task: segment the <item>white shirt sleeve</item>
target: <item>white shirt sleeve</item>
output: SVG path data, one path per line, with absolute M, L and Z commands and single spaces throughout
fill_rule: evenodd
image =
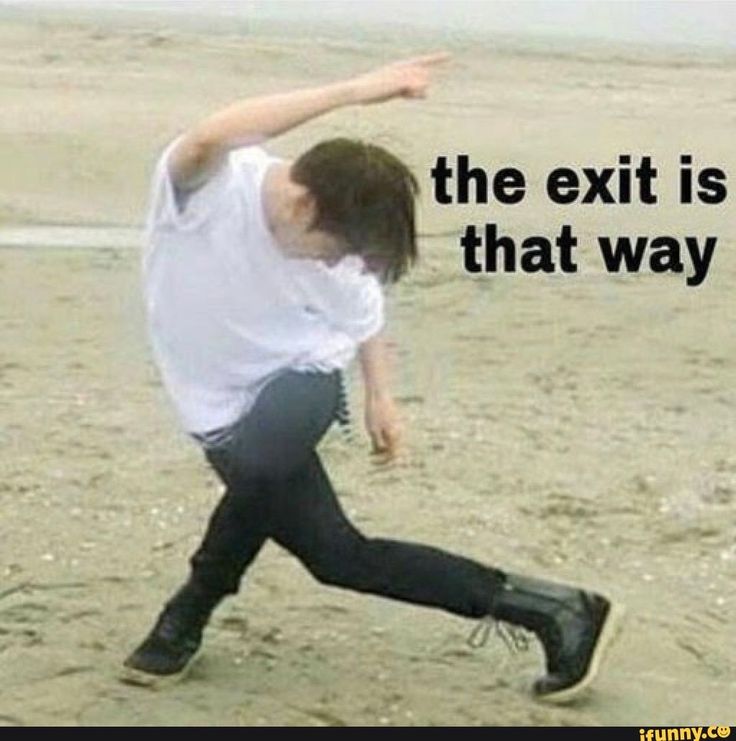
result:
M 246 147 L 232 150 L 224 160 L 218 170 L 200 187 L 190 192 L 183 192 L 174 187 L 168 161 L 173 150 L 184 134 L 173 139 L 163 150 L 156 165 L 152 181 L 147 222 L 148 229 L 173 229 L 179 231 L 192 231 L 201 227 L 220 209 L 233 204 L 233 200 L 249 196 L 252 190 L 252 173 L 248 168 L 252 166 L 262 166 L 270 159 L 260 147 Z
M 215 209 L 219 200 L 218 195 L 227 182 L 229 173 L 226 165 L 222 167 L 205 183 L 201 187 L 190 193 L 183 193 L 175 188 L 170 174 L 169 161 L 172 151 L 182 138 L 183 134 L 173 139 L 163 150 L 157 162 L 152 179 L 147 222 L 149 230 L 170 228 L 175 230 L 186 231 L 196 229 Z

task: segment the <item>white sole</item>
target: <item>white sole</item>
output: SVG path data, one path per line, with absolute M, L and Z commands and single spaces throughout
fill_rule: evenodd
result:
M 626 612 L 622 604 L 612 603 L 597 642 L 586 673 L 578 683 L 555 692 L 543 695 L 537 695 L 536 699 L 542 702 L 557 704 L 567 703 L 577 698 L 590 686 L 597 674 L 603 658 L 620 634 Z

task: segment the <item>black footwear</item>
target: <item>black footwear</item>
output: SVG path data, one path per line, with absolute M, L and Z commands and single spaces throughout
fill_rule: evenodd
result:
M 615 636 L 622 609 L 599 594 L 545 581 L 512 575 L 508 575 L 500 588 L 494 604 L 493 617 L 514 624 L 520 625 L 534 632 L 541 642 L 545 652 L 547 674 L 534 682 L 533 691 L 537 698 L 553 702 L 566 702 L 575 698 L 592 682 L 598 670 L 603 652 Z
M 219 599 L 206 595 L 188 582 L 168 603 L 159 616 L 155 625 L 143 642 L 128 656 L 124 663 L 124 667 L 132 672 L 127 672 L 124 678 L 128 681 L 139 683 L 146 683 L 146 679 L 165 678 L 180 678 L 190 665 L 202 642 L 203 632 L 211 614 Z

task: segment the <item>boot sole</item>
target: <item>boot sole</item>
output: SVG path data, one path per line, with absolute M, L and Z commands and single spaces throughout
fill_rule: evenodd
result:
M 536 696 L 538 700 L 554 704 L 560 704 L 567 703 L 579 697 L 592 683 L 607 652 L 620 635 L 626 611 L 623 605 L 616 603 L 610 604 L 596 643 L 586 672 L 577 683 L 563 688 L 559 690 Z
M 185 680 L 200 657 L 200 651 L 197 651 L 180 671 L 173 674 L 165 675 L 152 674 L 135 668 L 124 665 L 120 671 L 118 677 L 119 681 L 125 684 L 152 689 L 165 689 L 175 685 Z

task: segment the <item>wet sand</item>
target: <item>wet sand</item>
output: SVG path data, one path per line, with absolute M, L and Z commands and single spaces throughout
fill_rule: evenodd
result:
M 333 430 L 320 449 L 347 512 L 366 533 L 426 541 L 502 567 L 597 587 L 627 604 L 629 619 L 588 701 L 564 709 L 531 701 L 527 687 L 541 668 L 539 650 L 511 657 L 498 639 L 475 651 L 464 642 L 473 625 L 458 617 L 318 586 L 293 558 L 269 543 L 250 572 L 245 589 L 216 613 L 203 655 L 188 680 L 164 692 L 119 683 L 119 663 L 148 628 L 163 599 L 179 584 L 221 486 L 198 450 L 179 430 L 148 353 L 139 284 L 139 253 L 129 249 L 0 249 L 0 723 L 70 725 L 219 724 L 392 725 L 666 725 L 733 724 L 736 666 L 734 607 L 736 496 L 736 344 L 732 329 L 736 267 L 732 206 L 677 207 L 667 186 L 681 150 L 736 173 L 732 134 L 736 111 L 734 60 L 606 50 L 598 56 L 490 46 L 454 40 L 455 61 L 428 100 L 341 111 L 273 142 L 273 151 L 288 157 L 319 138 L 351 132 L 393 148 L 415 167 L 423 186 L 421 266 L 388 296 L 389 332 L 394 345 L 396 391 L 408 428 L 406 456 L 388 469 L 372 466 L 364 433 L 351 446 Z M 0 226 L 49 223 L 140 226 L 150 165 L 169 138 L 211 108 L 245 95 L 327 80 L 422 47 L 390 41 L 311 39 L 265 34 L 247 38 L 160 27 L 116 29 L 91 20 L 3 21 L 0 30 Z M 573 222 L 584 243 L 579 274 L 563 276 L 465 275 L 456 238 L 462 225 L 493 220 L 519 235 L 554 232 L 562 221 Z M 544 171 L 557 164 L 607 163 L 623 152 L 651 154 L 662 167 L 662 206 L 552 208 L 538 194 Z M 606 275 L 590 246 L 594 234 L 717 234 L 720 240 L 709 276 L 701 288 L 685 288 L 683 276 Z M 428 169 L 438 153 L 468 152 L 482 164 L 523 166 L 536 192 L 520 208 L 433 206 Z M 352 401 L 360 420 L 360 388 L 353 372 Z

